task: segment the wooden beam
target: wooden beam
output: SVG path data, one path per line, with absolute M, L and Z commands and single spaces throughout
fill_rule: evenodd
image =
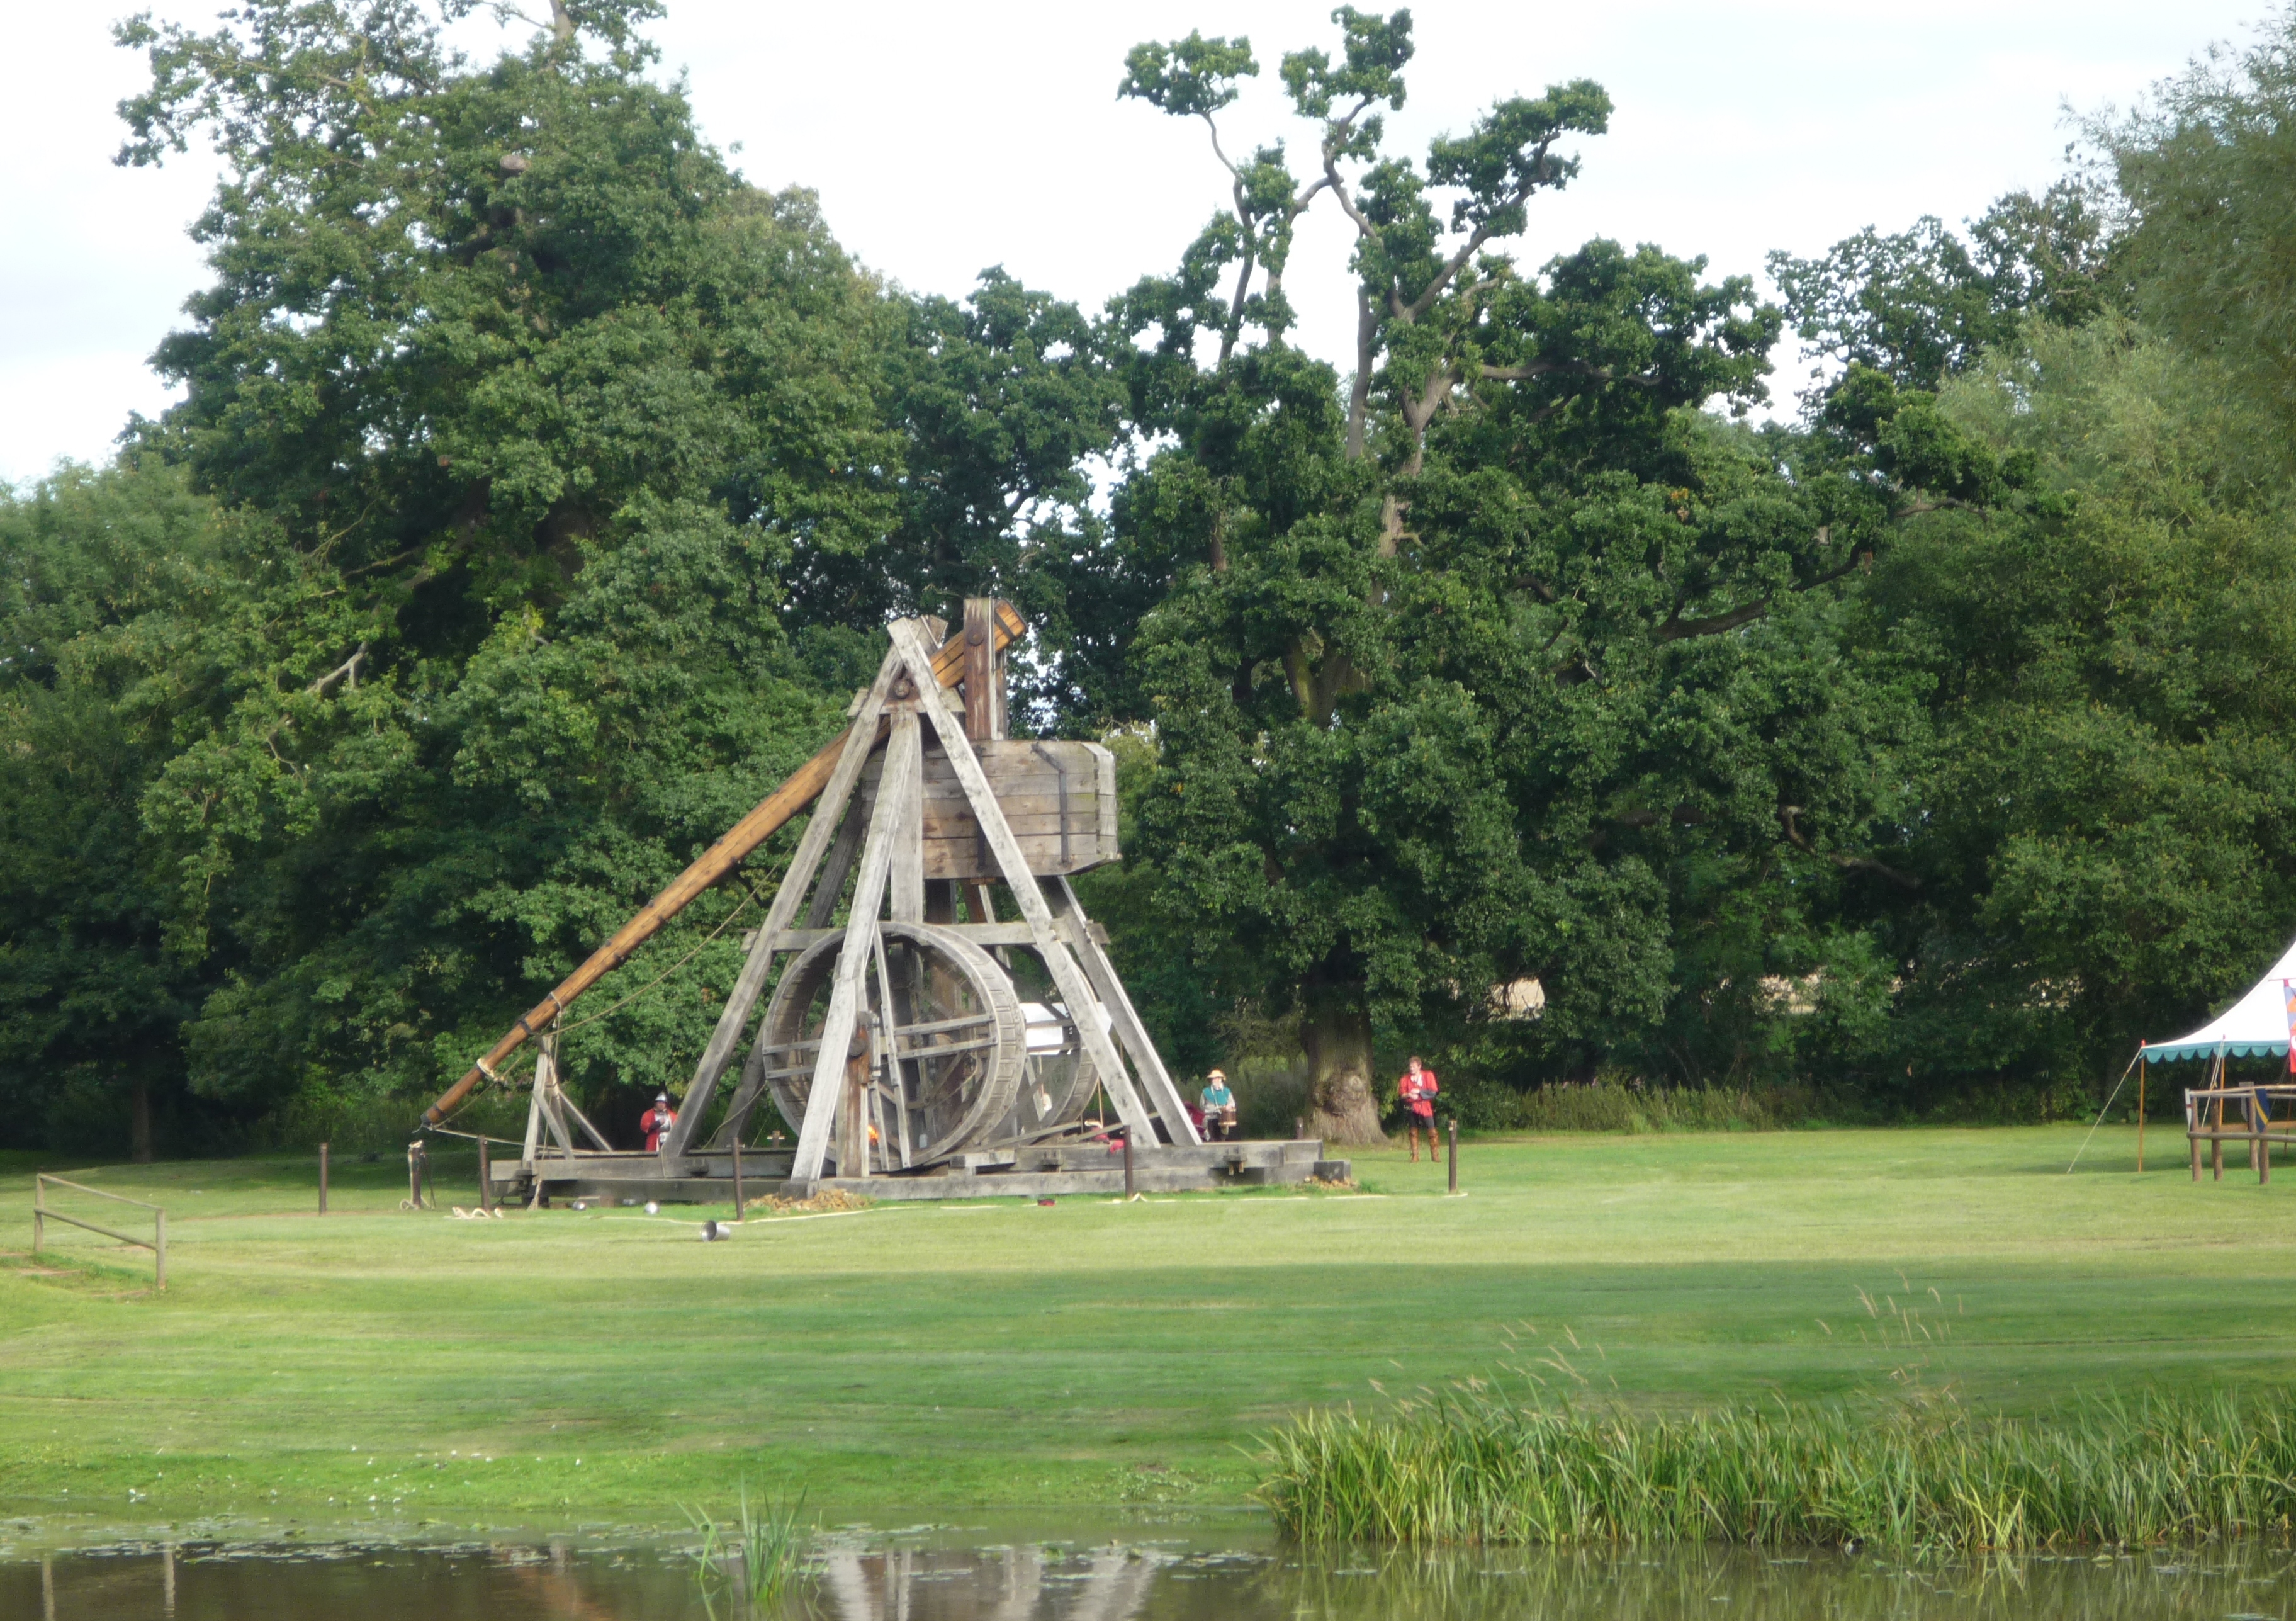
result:
M 934 925 L 986 948 L 1032 945 L 1035 936 L 1025 921 L 979 924 L 939 924 Z M 800 952 L 827 938 L 842 936 L 842 928 L 800 928 L 784 931 L 775 938 L 774 949 L 778 952 Z M 1101 944 L 1106 944 L 1106 929 L 1095 920 L 1086 924 L 1091 937 Z M 972 889 L 985 889 L 986 885 L 972 885 Z
M 820 1179 L 837 1117 L 848 1048 L 858 1022 L 863 983 L 874 948 L 880 910 L 886 899 L 896 835 L 905 815 L 903 785 L 914 789 L 918 778 L 914 771 L 896 775 L 889 770 L 866 835 L 843 943 L 832 983 L 831 995 L 790 1179 L 792 1188 L 808 1193 Z M 916 632 L 906 621 L 892 626 L 897 649 L 916 645 Z
M 922 745 L 916 706 L 913 704 L 896 709 L 880 781 L 881 794 L 885 784 L 899 778 L 899 819 L 893 829 L 890 874 L 890 917 L 896 922 L 922 923 L 924 913 L 924 855 L 922 844 Z
M 964 601 L 962 638 L 964 657 L 963 685 L 965 702 L 965 733 L 976 744 L 999 736 L 995 691 L 1000 679 L 997 643 L 993 630 L 996 604 L 993 599 L 969 598 Z
M 1111 1013 L 1113 1031 L 1127 1049 L 1174 1145 L 1193 1145 L 1201 1142 L 1181 1095 L 1164 1066 L 1070 882 L 1064 876 L 1046 879 L 1042 886 L 1062 937 L 1075 951 L 1102 1002 Z
M 849 804 L 836 839 L 824 862 L 807 912 L 808 927 L 824 927 L 830 924 L 857 853 L 866 819 L 857 798 Z

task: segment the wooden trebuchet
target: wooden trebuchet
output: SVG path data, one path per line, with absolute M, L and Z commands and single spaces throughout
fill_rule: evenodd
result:
M 829 780 L 845 750 L 849 732 L 841 732 L 658 894 L 586 961 L 525 1015 L 465 1074 L 424 1111 L 422 1126 L 435 1125 L 528 1039 L 553 1026 L 577 998 L 622 962 L 695 898 L 727 876 L 746 856 L 815 801 Z M 947 640 L 931 657 L 931 672 L 940 687 L 955 687 L 966 674 L 966 642 L 962 636 Z M 994 611 L 992 646 L 999 651 L 1021 636 L 1026 625 L 1016 610 L 1000 601 Z

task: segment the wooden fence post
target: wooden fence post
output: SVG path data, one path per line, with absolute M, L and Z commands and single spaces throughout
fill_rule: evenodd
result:
M 1134 1154 L 1131 1131 L 1128 1129 L 1123 1138 L 1124 1197 L 1128 1202 L 1136 1197 Z
M 482 1212 L 491 1214 L 493 1204 L 491 1189 L 491 1172 L 489 1145 L 481 1134 L 478 1143 L 480 1197 L 480 1207 Z
M 1448 1191 L 1455 1196 L 1458 1191 L 1458 1124 L 1456 1115 L 1448 1119 Z
M 323 1217 L 327 1214 L 328 1203 L 329 1165 L 330 1145 L 323 1140 L 319 1147 L 318 1214 Z
M 732 1143 L 732 1162 L 734 1189 L 734 1220 L 738 1222 L 745 1220 L 742 1156 L 742 1149 L 738 1128 Z

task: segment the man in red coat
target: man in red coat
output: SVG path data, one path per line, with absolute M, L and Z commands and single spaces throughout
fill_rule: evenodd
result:
M 1413 1164 L 1418 1160 L 1418 1134 L 1423 1126 L 1427 1133 L 1430 1163 L 1436 1163 L 1439 1158 L 1433 1112 L 1435 1097 L 1440 1090 L 1435 1072 L 1424 1067 L 1418 1054 L 1410 1057 L 1406 1071 L 1398 1082 L 1398 1093 L 1406 1105 L 1406 1121 Z
M 658 1092 L 652 1107 L 641 1116 L 640 1127 L 645 1137 L 645 1150 L 650 1153 L 659 1153 L 662 1137 L 676 1117 L 667 1093 Z

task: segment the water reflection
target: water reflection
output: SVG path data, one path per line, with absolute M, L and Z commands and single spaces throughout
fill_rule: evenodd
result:
M 1084 1545 L 1035 1543 L 983 1547 L 955 1530 L 893 1536 L 851 1530 L 831 1536 L 778 1621 L 1497 1621 L 1501 1617 L 1618 1621 L 1929 1621 L 2261 1617 L 2296 1615 L 2296 1573 L 2286 1548 L 2253 1544 L 2185 1555 L 1913 1562 L 1818 1554 L 1783 1559 L 1740 1551 L 1701 1549 L 1657 1557 L 1611 1551 L 1552 1553 L 1511 1550 L 1434 1555 L 1367 1551 L 1305 1551 L 1252 1535 L 1154 1535 Z M 9 1621 L 700 1621 L 707 1613 L 685 1553 L 655 1546 L 610 1547 L 562 1538 L 554 1543 L 427 1546 L 213 1542 L 128 1543 L 66 1554 L 22 1555 L 0 1548 L 0 1617 Z

